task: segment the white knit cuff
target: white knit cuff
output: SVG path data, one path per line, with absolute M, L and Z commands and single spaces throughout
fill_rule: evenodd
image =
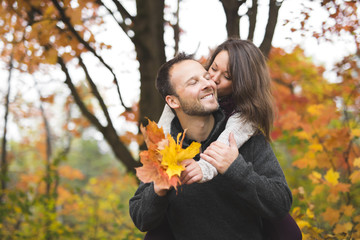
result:
M 203 183 L 209 181 L 212 179 L 216 176 L 217 176 L 218 172 L 216 168 L 208 162 L 206 160 L 200 159 L 198 162 L 199 165 L 202 171 L 203 175 L 202 179 L 198 182 Z

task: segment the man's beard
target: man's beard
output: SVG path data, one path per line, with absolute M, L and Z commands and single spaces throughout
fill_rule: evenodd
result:
M 219 109 L 219 105 L 217 103 L 217 106 L 212 108 L 205 108 L 200 102 L 192 103 L 185 101 L 180 98 L 179 97 L 179 101 L 183 112 L 188 115 L 191 116 L 206 116 L 211 114 L 217 110 Z

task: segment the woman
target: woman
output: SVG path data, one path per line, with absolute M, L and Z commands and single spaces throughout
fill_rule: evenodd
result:
M 216 48 L 209 61 L 207 68 L 210 74 L 212 80 L 216 82 L 220 105 L 229 119 L 227 129 L 222 135 L 223 139 L 212 144 L 201 154 L 201 158 L 205 160 L 218 170 L 221 169 L 222 159 L 218 156 L 222 156 L 226 148 L 228 134 L 238 128 L 238 135 L 242 136 L 242 141 L 237 142 L 238 148 L 249 138 L 249 134 L 256 134 L 262 132 L 268 141 L 271 141 L 270 133 L 274 118 L 274 108 L 271 90 L 271 81 L 264 56 L 258 48 L 251 42 L 238 39 L 229 39 Z M 264 220 L 264 239 L 285 239 L 289 240 L 294 239 L 301 239 L 301 234 L 294 220 L 293 220 L 289 214 L 283 219 Z M 171 239 L 171 232 L 165 220 L 163 225 L 156 230 L 149 232 L 144 239 Z M 164 121 L 164 115 L 158 123 L 166 129 L 173 117 L 170 110 L 164 109 L 166 121 Z M 202 182 L 211 180 L 217 174 L 210 174 L 206 179 L 202 179 Z M 204 168 L 201 169 L 204 174 Z
M 238 39 L 229 39 L 216 48 L 209 61 L 207 68 L 213 81 L 217 84 L 218 95 L 221 108 L 225 111 L 227 115 L 231 115 L 238 111 L 245 123 L 251 123 L 257 127 L 257 131 L 261 131 L 265 136 L 268 141 L 271 141 L 270 133 L 274 119 L 274 111 L 273 98 L 271 92 L 271 80 L 266 63 L 265 58 L 259 49 L 252 42 Z M 296 223 L 288 213 L 283 219 L 263 219 L 265 239 L 289 240 L 294 239 L 302 239 L 302 234 Z M 201 157 L 209 162 L 216 167 L 218 164 L 215 159 L 214 151 L 221 154 L 221 146 L 217 149 L 212 149 L 211 144 L 201 156 Z

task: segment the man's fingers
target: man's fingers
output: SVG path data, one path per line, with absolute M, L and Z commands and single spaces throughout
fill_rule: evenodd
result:
M 195 176 L 191 178 L 186 182 L 184 183 L 187 184 L 192 184 L 200 181 L 201 179 L 200 175 L 195 175 Z
M 194 177 L 196 171 L 194 170 L 196 169 L 187 169 L 184 173 L 183 171 L 184 175 L 182 175 L 181 181 L 184 185 L 185 184 L 191 179 Z
M 231 132 L 229 135 L 229 144 L 231 148 L 232 148 L 236 147 L 237 149 L 236 139 L 235 141 L 234 134 Z
M 192 159 L 186 159 L 182 161 L 182 165 L 185 167 L 186 167 L 191 164 L 194 160 Z
M 212 164 L 216 169 L 218 165 L 217 161 L 210 156 L 204 153 L 202 153 L 201 152 L 200 157 L 205 160 L 211 164 Z
M 209 156 L 214 159 L 221 159 L 221 155 L 217 152 L 220 151 L 214 147 L 210 147 L 212 148 L 208 148 L 204 151 L 204 155 L 205 154 Z

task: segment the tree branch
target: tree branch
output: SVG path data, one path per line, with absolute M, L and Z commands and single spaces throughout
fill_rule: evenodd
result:
M 58 62 L 60 65 L 62 70 L 65 74 L 66 79 L 65 82 L 68 86 L 74 98 L 74 100 L 80 109 L 80 110 L 85 117 L 98 129 L 101 131 L 104 128 L 99 121 L 87 108 L 83 102 L 72 81 L 71 77 L 65 64 L 62 58 L 60 57 L 58 57 Z
M 11 84 L 12 73 L 13 67 L 13 55 L 10 56 L 9 68 L 8 85 L 7 94 L 5 100 L 5 105 L 4 126 L 2 143 L 1 164 L 1 173 L 0 178 L 1 186 L 0 203 L 4 202 L 3 201 L 4 193 L 7 187 L 7 173 L 8 169 L 7 156 L 7 148 L 6 150 L 7 142 L 7 126 L 9 110 L 9 105 L 10 101 L 9 100 L 10 96 Z
M 83 44 L 85 48 L 89 51 L 97 58 L 98 58 L 101 63 L 110 71 L 114 78 L 114 82 L 117 88 L 118 96 L 119 94 L 120 101 L 125 110 L 131 109 L 125 106 L 121 95 L 118 81 L 116 76 L 111 67 L 105 62 L 103 58 L 96 53 L 95 49 L 92 48 L 89 43 L 84 40 L 75 29 L 73 25 L 71 23 L 69 17 L 67 17 L 64 10 L 59 4 L 56 0 L 52 0 L 53 3 L 60 15 L 61 19 L 71 32 L 81 44 Z
M 270 0 L 269 7 L 269 16 L 267 24 L 264 38 L 259 48 L 261 49 L 265 57 L 267 58 L 271 49 L 272 43 L 272 41 L 274 33 L 278 18 L 278 13 L 280 8 L 282 4 L 282 2 L 277 2 L 277 0 Z
M 252 0 L 252 6 L 249 10 L 247 14 L 249 19 L 249 29 L 248 40 L 254 41 L 253 40 L 256 24 L 257 12 L 258 5 L 258 1 L 256 0 Z
M 100 93 L 97 88 L 97 87 L 91 77 L 86 66 L 83 61 L 81 57 L 80 56 L 78 57 L 80 66 L 81 66 L 85 73 L 87 81 L 89 84 L 92 90 L 92 92 L 99 102 L 101 108 L 107 120 L 108 124 L 112 124 L 112 120 L 111 119 L 108 111 L 104 101 L 100 94 Z
M 99 4 L 99 5 L 104 7 L 111 15 L 117 24 L 123 29 L 124 33 L 128 35 L 128 37 L 131 37 L 128 34 L 128 31 L 132 29 L 131 27 L 125 24 L 125 21 L 121 22 L 117 20 L 114 14 L 111 10 L 111 9 L 106 6 L 103 2 L 102 0 L 97 0 L 97 4 Z M 132 20 L 133 18 L 131 17 L 130 19 Z M 121 5 L 120 2 L 119 4 Z M 123 18 L 124 20 L 124 17 Z

